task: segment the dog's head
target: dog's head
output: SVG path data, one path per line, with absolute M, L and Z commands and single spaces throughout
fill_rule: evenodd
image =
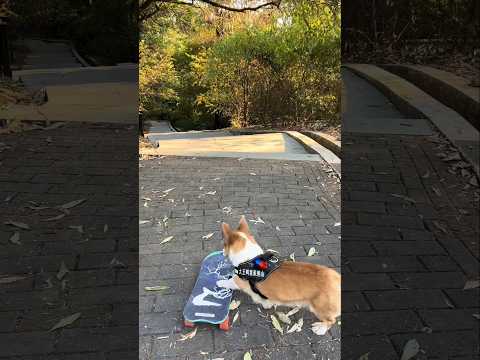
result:
M 222 223 L 222 228 L 224 243 L 223 254 L 228 257 L 234 266 L 236 266 L 242 262 L 246 261 L 253 258 L 258 255 L 263 253 L 263 251 L 256 241 L 251 233 L 247 222 L 244 215 L 242 216 L 237 229 L 233 231 L 229 224 Z

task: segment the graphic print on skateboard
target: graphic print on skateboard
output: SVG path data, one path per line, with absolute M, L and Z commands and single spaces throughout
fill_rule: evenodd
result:
M 229 307 L 233 292 L 232 290 L 219 287 L 215 284 L 218 280 L 227 279 L 233 276 L 233 266 L 227 258 L 225 258 L 222 251 L 216 251 L 206 256 L 202 262 L 199 274 L 191 294 L 186 304 L 183 312 L 184 320 L 184 325 L 188 327 L 193 327 L 195 322 L 203 322 L 213 324 L 218 324 L 222 330 L 229 330 Z

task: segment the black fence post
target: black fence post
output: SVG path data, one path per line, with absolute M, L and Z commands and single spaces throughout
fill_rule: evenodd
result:
M 10 51 L 8 35 L 8 24 L 5 17 L 0 17 L 0 68 L 2 77 L 12 78 L 12 73 L 10 63 Z

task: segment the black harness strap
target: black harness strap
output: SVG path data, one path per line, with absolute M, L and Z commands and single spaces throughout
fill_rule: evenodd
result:
M 272 272 L 276 270 L 280 267 L 281 261 L 275 254 L 271 252 L 267 252 L 247 261 L 240 264 L 234 268 L 234 273 L 241 278 L 248 281 L 253 292 L 260 296 L 260 297 L 267 300 L 267 297 L 260 292 L 256 286 L 256 283 L 261 282 L 268 278 Z

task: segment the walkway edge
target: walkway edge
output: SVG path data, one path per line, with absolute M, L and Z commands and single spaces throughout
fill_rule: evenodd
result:
M 337 157 L 341 158 L 341 142 L 334 139 L 335 138 L 330 135 L 319 131 L 301 131 L 301 133 L 311 138 L 321 145 L 333 152 Z
M 465 118 L 404 79 L 377 66 L 369 64 L 344 64 L 343 66 L 371 83 L 386 95 L 398 109 L 406 115 L 418 118 L 427 118 L 448 140 L 452 142 L 473 167 L 477 175 L 480 176 L 479 155 L 479 148 L 480 134 Z
M 480 114 L 480 89 L 470 86 L 468 80 L 455 75 L 451 73 L 427 66 L 419 65 L 385 64 L 380 66 L 384 69 L 398 75 L 417 86 L 421 89 L 440 101 L 447 106 L 453 109 L 468 120 L 478 131 L 480 128 L 480 119 L 477 114 Z

